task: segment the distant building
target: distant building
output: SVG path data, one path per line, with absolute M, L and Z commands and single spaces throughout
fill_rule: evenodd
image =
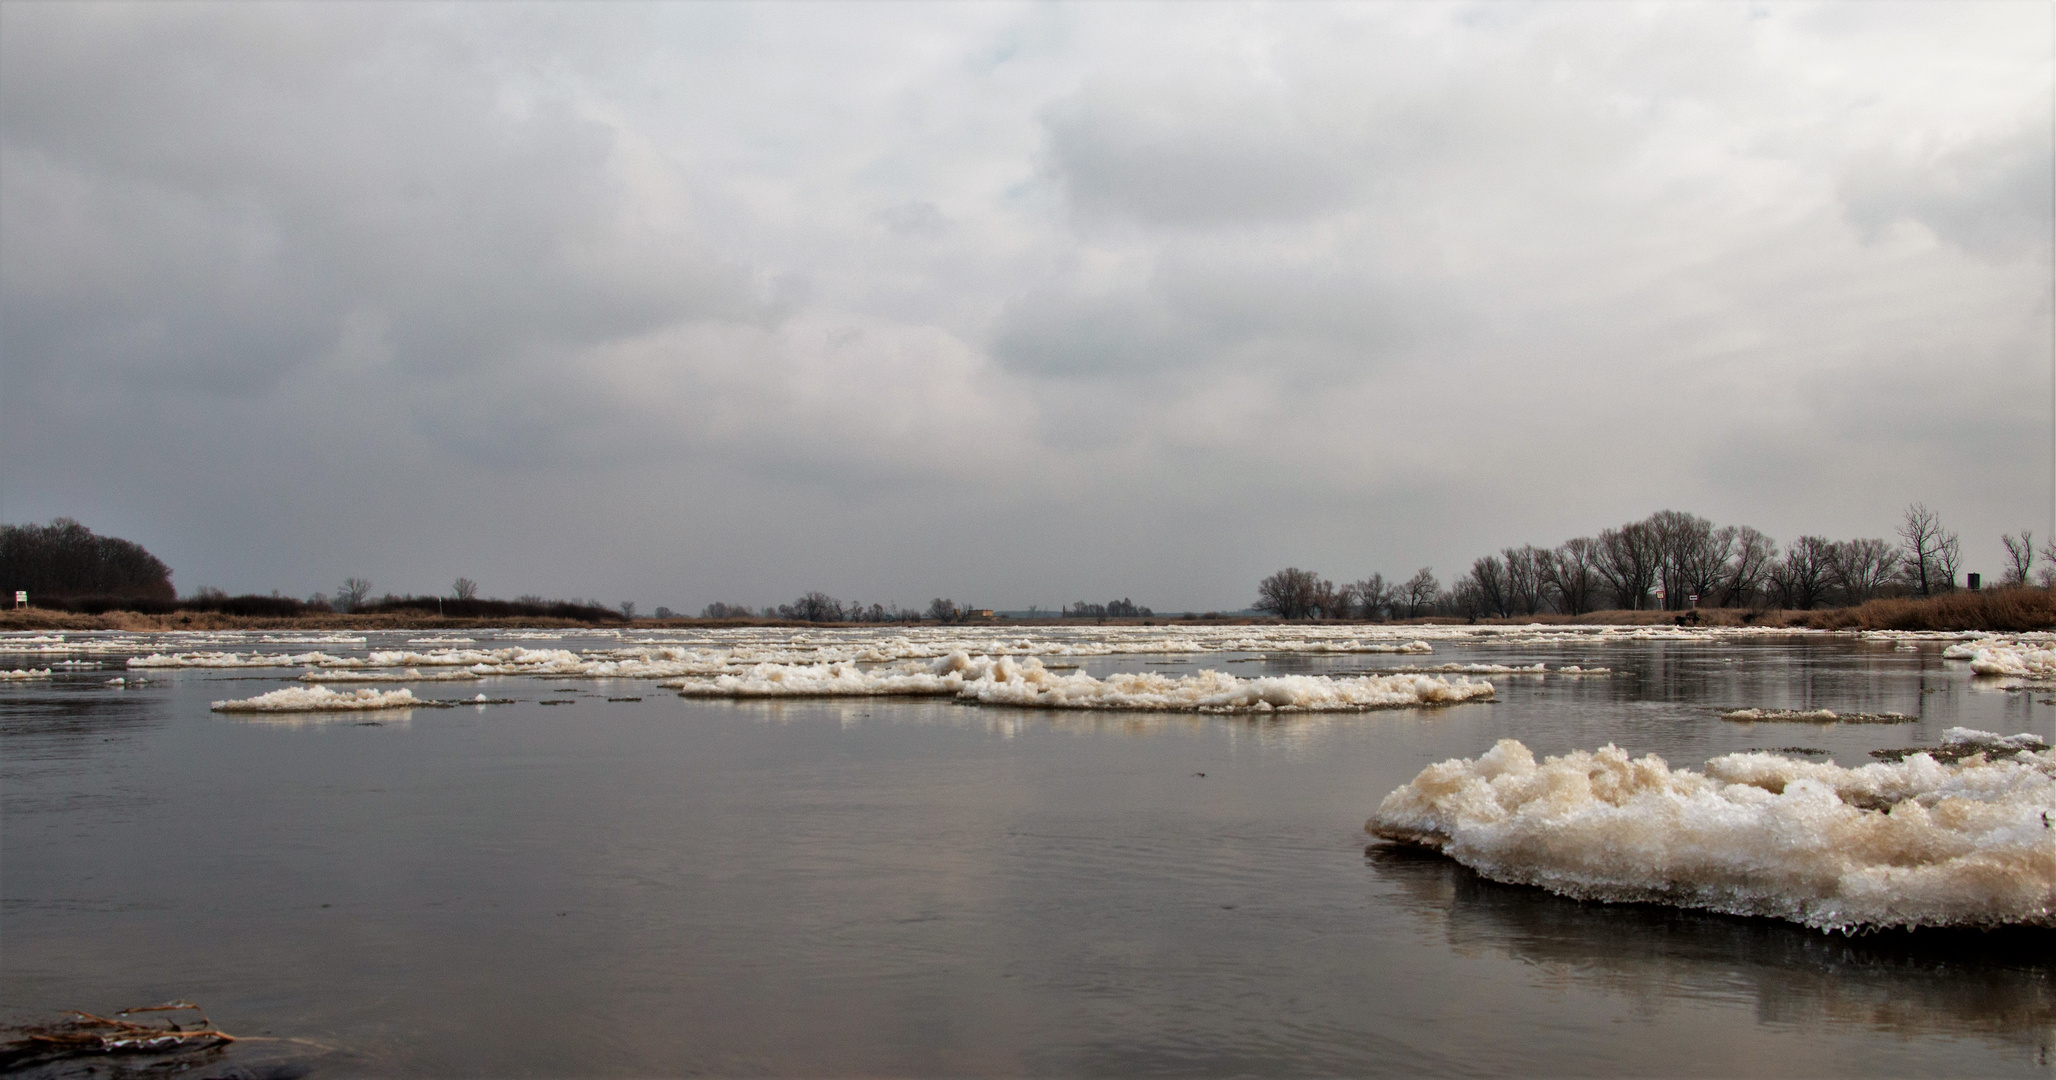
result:
M 964 619 L 981 619 L 990 620 L 996 618 L 996 614 L 994 609 L 966 609 L 963 614 Z

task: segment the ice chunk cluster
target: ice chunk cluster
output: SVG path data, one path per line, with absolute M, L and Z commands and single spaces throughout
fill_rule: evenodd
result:
M 1436 665 L 1418 665 L 1388 668 L 1384 673 L 1448 673 L 1514 675 L 1605 675 L 1611 673 L 1611 669 L 1604 667 L 1582 667 L 1575 665 L 1566 665 L 1553 669 L 1540 662 L 1520 666 L 1489 663 L 1458 663 L 1453 662 Z
M 1102 679 L 1079 672 L 1061 672 L 1045 667 L 1038 658 L 972 656 L 959 652 L 929 663 L 913 661 L 865 671 L 853 664 L 760 664 L 738 673 L 663 682 L 686 696 L 751 698 L 764 697 L 929 695 L 952 697 L 981 704 L 1074 709 L 1162 710 L 1208 712 L 1330 711 L 1446 704 L 1492 698 L 1491 683 L 1419 674 L 1350 677 L 1288 676 L 1245 679 L 1206 669 L 1185 677 L 1156 673 L 1118 673 Z
M 48 678 L 53 674 L 50 668 L 41 669 L 24 669 L 0 670 L 0 680 L 22 680 Z
M 2056 642 L 2030 642 L 2022 641 L 2003 644 L 1983 644 L 1970 650 L 1970 666 L 1974 672 L 1981 675 L 2006 676 L 2044 680 L 2056 679 Z
M 308 687 L 289 687 L 245 699 L 214 701 L 211 706 L 212 711 L 228 713 L 249 713 L 359 711 L 410 708 L 427 704 L 405 688 L 384 692 L 365 687 L 347 693 L 320 686 Z
M 475 681 L 484 677 L 483 673 L 468 668 L 440 671 L 425 674 L 416 668 L 407 668 L 399 671 L 359 670 L 332 671 L 322 670 L 311 670 L 299 676 L 300 681 L 315 683 L 356 682 L 426 682 Z
M 1759 752 L 1713 758 L 1703 773 L 1671 768 L 1655 755 L 1634 759 L 1614 745 L 1537 761 L 1525 745 L 1508 739 L 1475 760 L 1450 760 L 1429 767 L 1386 797 L 1365 828 L 1379 837 L 1431 846 L 1493 880 L 1539 886 L 1564 895 L 1604 901 L 1645 901 L 1796 921 L 1820 929 L 2013 924 L 2056 926 L 2056 757 L 2035 738 L 1951 730 L 1955 742 L 1977 741 L 1992 749 L 1948 765 L 1925 753 L 1853 769 Z

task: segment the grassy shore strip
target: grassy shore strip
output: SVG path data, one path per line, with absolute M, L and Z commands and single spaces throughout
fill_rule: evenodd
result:
M 0 631 L 111 630 L 138 632 L 189 630 L 418 630 L 455 631 L 506 628 L 642 630 L 735 627 L 829 627 L 888 630 L 908 624 L 815 623 L 770 619 L 717 620 L 683 619 L 591 622 L 552 618 L 510 620 L 420 616 L 402 613 L 328 614 L 286 618 L 230 615 L 211 612 L 140 613 L 116 611 L 91 616 L 32 608 L 0 610 Z M 2056 591 L 2037 587 L 1960 591 L 1927 599 L 1880 599 L 1855 607 L 1811 610 L 1701 609 L 1699 625 L 1834 630 L 1883 630 L 2019 632 L 2056 629 Z M 969 626 L 1113 626 L 1276 625 L 1280 620 L 1268 617 L 1187 618 L 1161 614 L 1151 618 L 978 620 Z M 1547 613 L 1503 619 L 1480 619 L 1476 625 L 1672 625 L 1678 612 L 1611 610 L 1572 616 Z M 1365 625 L 1462 625 L 1466 620 L 1433 617 Z M 1351 625 L 1343 622 L 1308 621 L 1297 625 Z
M 2056 590 L 2024 587 L 1960 591 L 1926 599 L 1877 599 L 1860 606 L 1806 613 L 1806 626 L 1821 629 L 2021 632 L 2056 628 Z

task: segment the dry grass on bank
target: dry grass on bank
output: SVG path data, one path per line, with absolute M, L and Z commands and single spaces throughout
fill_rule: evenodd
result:
M 1959 591 L 1923 599 L 1877 599 L 1860 606 L 1809 613 L 1803 625 L 1819 629 L 1838 629 L 2019 632 L 2056 628 L 2056 590 L 2028 587 Z
M 240 616 L 209 612 L 177 612 L 157 615 L 114 610 L 97 616 L 31 608 L 0 610 L 0 631 L 69 631 L 114 630 L 141 632 L 185 630 L 330 630 L 353 631 L 378 630 L 467 630 L 515 626 L 537 628 L 580 628 L 604 625 L 617 629 L 624 625 L 616 620 L 603 624 L 544 617 L 510 620 L 442 618 L 401 613 L 361 615 L 330 614 L 293 617 Z

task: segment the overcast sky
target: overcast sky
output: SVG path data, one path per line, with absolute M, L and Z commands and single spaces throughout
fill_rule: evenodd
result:
M 805 590 L 918 606 L 934 595 L 1003 608 L 1125 596 L 1163 610 L 1244 607 L 1259 577 L 1291 563 L 1342 580 L 1433 565 L 1446 582 L 1488 549 L 1561 540 L 1671 507 L 1791 537 L 1890 536 L 1905 503 L 1924 500 L 1963 536 L 1966 568 L 1997 576 L 2001 532 L 2051 527 L 2051 7 L 2048 3 L 1629 4 L 1415 3 L 1356 5 L 139 5 L 5 4 L 0 20 L 0 521 L 67 516 L 146 545 L 173 566 L 178 587 L 305 594 L 357 575 L 384 591 L 436 592 L 466 574 L 489 595 L 544 593 L 675 607 L 788 601 Z

